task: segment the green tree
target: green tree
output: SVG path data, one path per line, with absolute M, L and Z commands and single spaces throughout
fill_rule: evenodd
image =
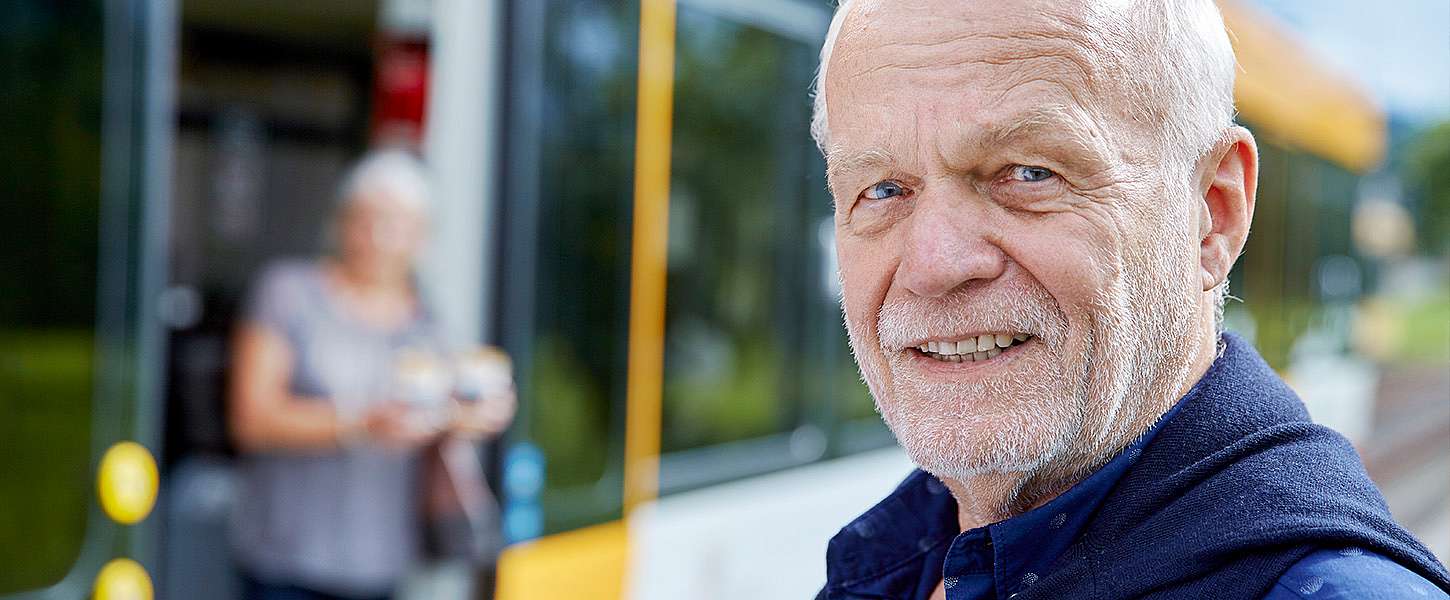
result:
M 1419 200 L 1419 215 L 1418 224 L 1421 249 L 1428 253 L 1450 253 L 1450 121 L 1445 121 L 1422 132 L 1412 142 L 1407 150 L 1403 176 L 1411 191 Z

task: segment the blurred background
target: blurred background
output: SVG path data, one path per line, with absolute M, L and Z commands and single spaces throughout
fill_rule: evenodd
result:
M 97 590 L 116 598 L 231 598 L 244 590 L 229 531 L 242 486 L 227 417 L 233 336 L 258 276 L 271 263 L 324 254 L 344 172 L 371 148 L 405 148 L 425 160 L 431 191 L 429 244 L 417 259 L 416 286 L 452 343 L 496 345 L 512 356 L 519 408 L 510 430 L 485 445 L 480 468 L 499 504 L 494 526 L 508 545 L 497 561 L 470 561 L 465 575 L 417 564 L 397 595 L 414 598 L 808 598 L 823 581 L 825 540 L 902 478 L 910 467 L 875 414 L 850 357 L 836 302 L 830 205 L 821 160 L 808 136 L 810 86 L 833 5 L 825 0 L 250 0 L 16 0 L 0 11 L 0 468 L 0 597 L 78 598 Z M 1450 550 L 1450 68 L 1450 5 L 1440 0 L 1221 0 L 1242 67 L 1237 93 L 1241 119 L 1261 141 L 1262 175 L 1253 235 L 1233 274 L 1228 326 L 1249 338 L 1304 397 L 1314 416 L 1350 437 L 1399 518 L 1444 558 Z M 110 464 L 111 450 L 127 440 L 147 449 Z

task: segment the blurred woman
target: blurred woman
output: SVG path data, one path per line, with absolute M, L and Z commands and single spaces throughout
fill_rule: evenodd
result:
M 492 437 L 512 420 L 513 397 L 448 412 L 443 420 L 418 405 L 418 376 L 399 386 L 399 368 L 404 356 L 412 373 L 444 364 L 421 362 L 420 357 L 441 357 L 446 349 L 414 282 L 413 263 L 426 242 L 428 189 L 421 165 L 407 153 L 391 151 L 369 155 L 352 168 L 340 187 L 332 253 L 316 260 L 279 263 L 266 270 L 253 289 L 235 338 L 229 402 L 230 432 L 242 453 L 240 497 L 233 525 L 233 543 L 244 574 L 247 597 L 261 600 L 323 598 L 387 598 L 420 556 L 420 484 L 418 478 L 421 449 L 443 436 Z

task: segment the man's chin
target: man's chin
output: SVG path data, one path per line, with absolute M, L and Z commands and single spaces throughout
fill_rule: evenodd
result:
M 954 427 L 915 427 L 908 430 L 892 427 L 893 432 L 910 459 L 924 470 L 942 479 L 963 480 L 986 474 L 1028 473 L 1037 471 L 1062 452 L 1065 443 L 1060 430 L 1050 431 L 1038 424 L 1029 424 L 1005 420 L 986 420 Z

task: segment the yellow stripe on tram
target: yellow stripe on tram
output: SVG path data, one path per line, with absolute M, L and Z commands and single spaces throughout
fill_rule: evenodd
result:
M 628 567 L 627 531 L 623 521 L 613 521 L 512 546 L 500 557 L 497 584 L 494 597 L 500 600 L 570 600 L 582 598 L 607 600 L 622 597 L 624 581 L 623 576 Z
M 496 597 L 502 600 L 534 600 L 576 598 L 618 599 L 625 594 L 629 552 L 628 521 L 635 508 L 658 498 L 667 251 L 675 48 L 676 0 L 641 0 L 638 96 L 627 387 L 623 505 L 626 519 L 551 536 L 511 547 L 500 558 Z
M 656 499 L 658 491 L 665 314 L 667 241 L 670 185 L 676 13 L 675 0 L 641 0 L 634 208 L 628 362 L 624 486 L 624 509 L 627 517 L 640 504 Z

